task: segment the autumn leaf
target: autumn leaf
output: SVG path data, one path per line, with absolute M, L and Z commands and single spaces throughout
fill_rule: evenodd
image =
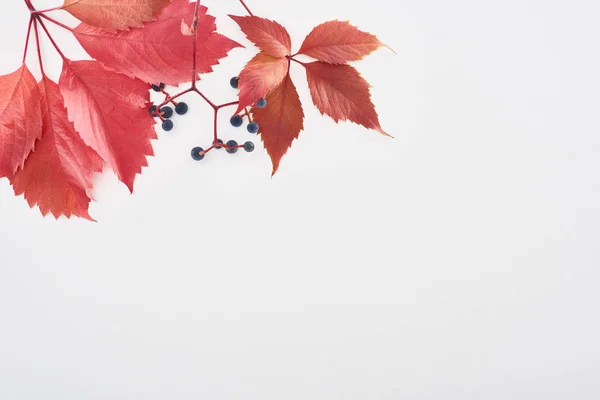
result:
M 46 215 L 49 211 L 57 218 L 61 215 L 68 217 L 72 215 L 92 220 L 88 212 L 90 200 L 89 192 L 92 188 L 92 176 L 94 172 L 102 172 L 102 161 L 98 154 L 89 147 L 85 145 L 68 118 L 61 93 L 57 84 L 44 77 L 39 85 L 42 100 L 41 105 L 43 120 L 43 133 L 41 139 L 37 142 L 35 151 L 30 154 L 23 168 L 18 170 L 13 181 L 13 187 L 16 195 L 23 194 L 31 207 L 37 204 L 42 214 Z
M 190 3 L 186 0 L 175 0 L 161 12 L 156 21 L 149 23 L 142 29 L 131 29 L 130 31 L 113 33 L 82 23 L 73 30 L 74 35 L 86 51 L 94 58 L 107 66 L 131 77 L 137 77 L 145 82 L 154 83 L 162 82 L 173 85 L 191 81 L 193 77 L 193 35 L 183 35 L 182 25 L 191 25 L 196 3 Z M 197 38 L 196 67 L 197 74 L 212 72 L 212 66 L 218 64 L 220 59 L 226 56 L 231 49 L 242 46 L 216 32 L 215 18 L 207 14 L 207 8 L 199 5 L 198 14 L 198 23 L 195 29 Z
M 368 83 L 362 78 L 357 70 L 349 65 L 334 65 L 318 61 L 311 63 L 305 64 L 310 91 L 313 102 L 320 112 L 333 118 L 335 122 L 348 120 L 363 126 L 369 129 L 373 129 L 387 136 L 390 136 L 381 128 L 375 108 L 371 100 Z
M 98 153 L 117 175 L 120 180 L 132 191 L 135 177 L 147 163 L 146 156 L 153 155 L 150 139 L 155 139 L 154 121 L 147 111 L 149 100 L 149 84 L 106 69 L 96 61 L 74 61 L 64 60 L 59 85 L 69 116 L 84 142 Z
M 41 96 L 35 79 L 24 63 L 19 69 L 8 75 L 0 76 L 0 177 L 12 178 L 17 169 L 23 165 L 28 155 L 34 147 L 36 141 L 42 134 Z
M 67 11 L 80 20 L 90 25 L 113 32 L 117 30 L 127 30 L 130 28 L 139 28 L 143 27 L 143 23 L 155 20 L 157 14 L 172 1 L 170 0 L 65 0 L 62 9 Z
M 240 27 L 249 40 L 255 44 L 262 52 L 273 57 L 284 57 L 291 54 L 291 39 L 286 29 L 278 23 L 270 20 L 254 16 L 244 17 L 229 15 Z
M 263 108 L 253 108 L 252 112 L 253 118 L 260 126 L 260 134 L 266 150 L 272 161 L 273 168 L 272 174 L 276 173 L 279 167 L 280 161 L 287 151 L 291 146 L 293 141 L 298 138 L 300 131 L 303 130 L 303 123 L 304 115 L 301 102 L 296 89 L 289 74 L 287 74 L 281 84 L 270 93 L 267 97 L 267 107 Z
M 333 64 L 344 64 L 350 61 L 355 61 L 361 59 L 383 45 L 374 35 L 360 30 L 346 21 L 338 21 L 336 20 L 323 23 L 314 28 L 310 34 L 305 39 L 298 53 L 307 55 L 321 61 Z
M 285 58 L 275 58 L 263 53 L 258 53 L 244 68 L 239 75 L 239 103 L 236 113 L 238 113 L 243 109 L 248 106 L 256 103 L 259 99 L 264 97 L 281 83 L 288 72 L 290 61 Z

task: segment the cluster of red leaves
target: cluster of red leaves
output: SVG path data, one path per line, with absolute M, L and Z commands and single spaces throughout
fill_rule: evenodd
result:
M 135 178 L 147 164 L 146 157 L 153 154 L 150 140 L 156 138 L 153 119 L 148 112 L 150 83 L 162 82 L 173 85 L 192 81 L 192 87 L 181 94 L 197 90 L 195 85 L 199 75 L 207 72 L 239 44 L 216 32 L 215 18 L 207 14 L 206 7 L 184 0 L 66 0 L 61 8 L 82 21 L 77 27 L 71 28 L 34 9 L 30 0 L 24 0 L 31 12 L 28 36 L 33 26 L 42 77 L 38 84 L 25 63 L 15 72 L 0 77 L 0 177 L 9 178 L 17 195 L 24 194 L 30 206 L 38 205 L 42 214 L 76 216 L 91 219 L 88 211 L 91 198 L 93 174 L 102 171 L 104 165 L 109 166 L 132 192 Z M 304 112 L 295 86 L 290 77 L 290 63 L 295 62 L 305 67 L 313 102 L 320 111 L 337 121 L 348 120 L 383 133 L 369 93 L 369 85 L 348 62 L 359 60 L 382 45 L 377 38 L 345 22 L 331 21 L 318 26 L 307 36 L 297 54 L 292 55 L 290 35 L 279 23 L 252 16 L 246 17 L 231 16 L 260 51 L 239 74 L 239 102 L 225 104 L 238 106 L 237 113 L 255 104 L 261 98 L 267 98 L 268 108 L 252 108 L 252 117 L 259 123 L 261 137 L 273 164 L 273 174 L 277 171 L 281 159 L 303 128 Z M 71 31 L 81 45 L 94 60 L 73 62 L 64 56 L 45 26 L 48 21 Z M 62 73 L 57 84 L 45 75 L 39 45 L 39 27 L 46 33 L 63 60 Z M 315 58 L 314 62 L 304 63 L 293 58 L 299 54 Z M 207 100 L 217 112 L 220 107 Z
M 196 5 L 185 0 L 126 0 L 118 2 L 111 0 L 66 0 L 62 8 L 82 21 L 76 28 L 70 30 L 95 61 L 72 61 L 63 56 L 62 72 L 58 84 L 44 75 L 41 56 L 42 78 L 38 84 L 25 63 L 14 73 L 0 77 L 0 177 L 8 177 L 17 195 L 23 194 L 31 206 L 38 205 L 43 215 L 50 212 L 56 217 L 73 215 L 90 219 L 88 210 L 91 197 L 93 173 L 101 172 L 103 164 L 111 168 L 132 192 L 135 177 L 147 163 L 146 157 L 153 154 L 150 140 L 156 138 L 155 122 L 148 112 L 150 82 L 165 82 L 174 85 L 192 80 L 194 57 L 190 57 L 194 39 L 181 33 L 182 18 L 192 22 Z M 215 32 L 215 18 L 206 14 L 206 7 L 199 6 L 198 11 L 199 20 L 197 33 L 196 72 L 201 73 L 210 72 L 212 67 L 232 49 L 241 45 Z M 32 10 L 32 21 L 37 39 L 39 26 L 48 33 L 43 21 L 57 22 Z
M 281 159 L 303 128 L 304 114 L 297 90 L 290 76 L 290 63 L 295 62 L 305 67 L 312 100 L 321 113 L 330 116 L 335 121 L 348 120 L 386 135 L 380 125 L 369 91 L 369 85 L 348 62 L 360 60 L 382 45 L 376 36 L 362 31 L 344 21 L 329 21 L 318 26 L 307 36 L 296 54 L 291 55 L 291 39 L 286 29 L 276 22 L 258 17 L 243 17 L 231 16 L 250 40 L 261 50 L 244 68 L 240 74 L 240 88 L 238 112 L 245 107 L 254 104 L 262 97 L 267 98 L 268 108 L 252 108 L 253 119 L 260 125 L 260 134 L 273 165 L 273 174 L 277 171 Z M 298 53 L 318 60 L 310 63 L 300 62 L 294 58 Z

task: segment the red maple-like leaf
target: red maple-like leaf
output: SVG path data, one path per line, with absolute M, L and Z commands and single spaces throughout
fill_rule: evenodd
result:
M 190 26 L 194 17 L 195 3 L 190 3 L 186 0 L 175 0 L 160 13 L 156 21 L 146 24 L 143 29 L 135 29 L 113 33 L 82 23 L 72 31 L 82 46 L 92 57 L 113 69 L 132 77 L 137 77 L 145 82 L 154 83 L 162 82 L 166 84 L 175 85 L 193 80 L 193 36 L 182 34 L 182 24 Z M 234 48 L 242 46 L 238 43 L 216 32 L 215 18 L 207 14 L 207 8 L 199 5 L 198 14 L 198 23 L 195 29 L 197 41 L 196 62 L 196 73 L 212 72 L 212 66 L 216 64 Z
M 155 139 L 154 121 L 147 111 L 149 100 L 149 84 L 106 69 L 98 61 L 74 61 L 64 60 L 59 85 L 69 116 L 84 142 L 97 152 L 115 172 L 120 180 L 132 191 L 135 177 L 147 163 L 146 156 L 153 155 L 150 139 Z
M 158 13 L 172 1 L 170 0 L 122 0 L 118 1 L 112 0 L 65 0 L 62 9 L 67 11 L 80 20 L 88 24 L 113 32 L 117 30 L 127 30 L 132 27 L 141 28 L 144 22 L 153 21 Z
M 73 215 L 92 220 L 88 212 L 90 200 L 89 192 L 92 188 L 92 174 L 102 170 L 102 161 L 98 154 L 84 143 L 69 120 L 58 85 L 44 76 L 39 85 L 42 99 L 41 106 L 43 117 L 43 133 L 41 139 L 36 143 L 36 148 L 27 159 L 23 168 L 18 170 L 13 181 L 13 187 L 16 195 L 23 194 L 31 207 L 37 204 L 42 214 L 46 215 L 49 211 L 57 218 L 61 215 L 68 217 Z
M 303 130 L 303 123 L 304 115 L 301 102 L 296 89 L 289 74 L 287 74 L 281 84 L 267 96 L 267 100 L 268 106 L 264 108 L 253 108 L 252 112 L 254 120 L 260 125 L 260 134 L 265 147 L 272 161 L 273 169 L 272 174 L 275 174 L 279 167 L 280 161 L 292 144 L 293 140 L 298 138 L 300 131 Z
M 244 17 L 230 15 L 231 18 L 238 24 L 249 40 L 253 42 L 262 52 L 273 57 L 284 57 L 291 54 L 291 39 L 289 34 L 285 28 L 276 22 L 266 19 L 254 16 Z
M 236 113 L 238 113 L 243 109 L 248 106 L 256 103 L 259 99 L 264 97 L 280 84 L 289 70 L 290 61 L 285 58 L 276 58 L 261 52 L 256 55 L 244 68 L 239 75 L 239 103 Z
M 314 28 L 310 34 L 305 39 L 298 53 L 307 55 L 321 61 L 334 64 L 344 64 L 350 61 L 355 61 L 361 59 L 383 45 L 374 35 L 360 30 L 346 21 L 339 21 L 335 20 L 321 24 Z
M 36 81 L 27 66 L 23 64 L 18 70 L 8 75 L 0 76 L 0 177 L 12 178 L 18 167 L 22 165 L 34 146 L 36 140 L 42 135 L 42 118 L 40 106 L 41 98 Z
M 337 122 L 341 120 L 348 120 L 370 129 L 374 129 L 383 134 L 389 136 L 380 126 L 377 113 L 371 100 L 368 83 L 362 78 L 357 70 L 349 65 L 335 65 L 318 61 L 311 63 L 305 64 L 311 96 L 315 105 L 322 114 L 326 114 Z

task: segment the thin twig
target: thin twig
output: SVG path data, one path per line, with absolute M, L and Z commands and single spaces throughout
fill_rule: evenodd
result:
M 65 29 L 71 32 L 73 31 L 73 28 L 70 27 L 48 16 L 44 14 L 39 14 L 38 16 L 43 18 L 51 22 L 56 25 Z
M 33 23 L 33 16 L 30 16 L 25 44 L 24 52 L 22 61 L 23 65 L 25 63 L 28 49 L 30 37 L 31 32 Z
M 41 20 L 40 16 L 36 16 L 36 23 L 37 21 L 45 32 L 50 41 L 63 60 L 67 60 L 67 59 L 62 52 L 56 43 L 46 27 L 43 21 Z M 42 17 L 44 17 L 43 14 Z
M 244 0 L 240 0 L 240 2 L 250 16 L 254 16 L 250 9 L 248 7 L 245 3 Z
M 34 27 L 36 42 L 37 48 L 37 52 L 40 69 L 43 78 L 45 76 L 45 72 L 44 71 L 42 58 L 41 51 L 41 47 L 40 43 L 39 34 L 37 23 L 37 20 L 35 24 L 34 22 Z

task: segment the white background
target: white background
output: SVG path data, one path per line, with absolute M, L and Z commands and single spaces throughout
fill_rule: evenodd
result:
M 269 159 L 257 140 L 255 153 L 212 153 L 200 164 L 189 159 L 190 148 L 211 142 L 211 108 L 190 97 L 191 114 L 175 119 L 176 129 L 155 142 L 156 156 L 137 180 L 133 197 L 110 171 L 98 178 L 91 214 L 100 222 L 45 218 L 13 194 L 7 180 L 0 181 L 0 400 L 174 399 L 343 400 L 466 399 L 600 399 L 600 291 L 600 119 L 599 3 L 595 0 L 555 1 L 405 0 L 399 1 L 247 0 L 254 13 L 281 21 L 291 31 L 296 47 L 315 24 L 334 18 L 346 19 L 375 34 L 399 54 L 383 49 L 356 65 L 370 82 L 383 127 L 396 137 L 392 140 L 348 123 L 337 125 L 320 115 L 311 104 L 302 69 L 292 71 L 307 113 L 306 129 L 283 161 L 279 173 L 271 180 Z M 9 73 L 19 66 L 28 15 L 21 1 L 9 1 L 0 14 L 3 45 L 0 74 Z M 236 50 L 200 86 L 216 102 L 233 101 L 235 93 L 227 84 L 255 50 Z M 235 0 L 206 0 L 224 34 L 248 44 L 225 14 L 244 12 Z M 68 55 L 78 59 L 84 55 L 67 33 L 53 29 Z M 244 141 L 251 135 L 227 125 L 227 113 L 222 116 L 222 138 Z M 49 72 L 56 79 L 61 65 L 47 42 L 43 42 Z M 58 5 L 59 1 L 37 1 L 40 8 Z

